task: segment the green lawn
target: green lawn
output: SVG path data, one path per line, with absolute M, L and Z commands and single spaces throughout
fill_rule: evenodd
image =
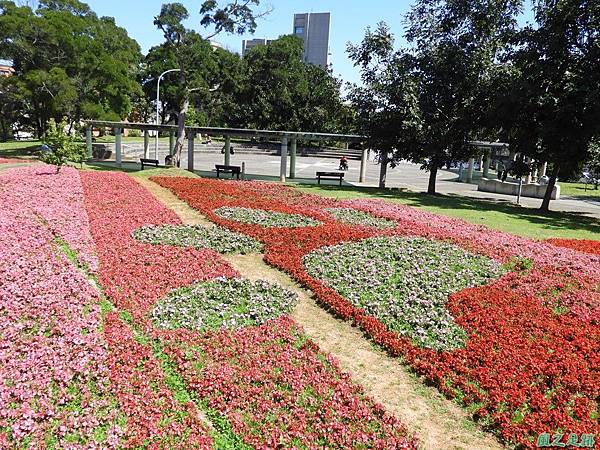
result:
M 589 199 L 600 200 L 600 189 L 596 190 L 593 185 L 586 185 L 582 183 L 573 183 L 561 182 L 559 183 L 561 190 L 561 196 L 566 196 Z
M 294 185 L 294 187 L 303 192 L 341 199 L 358 198 L 379 198 L 387 201 L 404 204 L 430 212 L 461 219 L 472 223 L 479 224 L 510 233 L 536 239 L 545 239 L 553 237 L 580 239 L 589 239 L 600 240 L 600 221 L 581 215 L 569 213 L 552 212 L 548 214 L 542 214 L 538 210 L 501 203 L 482 201 L 454 195 L 430 195 L 403 190 L 382 190 L 375 188 L 362 188 L 308 185 Z
M 37 140 L 30 141 L 20 141 L 0 142 L 0 157 L 14 158 L 31 157 L 35 155 L 41 145 L 41 142 Z

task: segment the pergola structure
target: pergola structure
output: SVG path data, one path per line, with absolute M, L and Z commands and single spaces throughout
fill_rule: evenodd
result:
M 326 133 L 281 131 L 208 127 L 186 127 L 185 131 L 188 141 L 188 165 L 187 170 L 194 171 L 194 142 L 197 135 L 223 136 L 225 140 L 225 148 L 224 165 L 230 165 L 231 138 L 265 138 L 276 139 L 281 142 L 281 152 L 280 181 L 285 182 L 288 171 L 288 145 L 290 158 L 289 169 L 289 179 L 295 179 L 297 140 L 330 141 L 349 143 L 361 143 L 366 140 L 365 136 Z M 144 132 L 144 156 L 149 158 L 150 131 L 169 133 L 171 137 L 171 149 L 173 145 L 173 137 L 177 131 L 177 126 L 171 125 L 161 125 L 141 123 L 101 121 L 91 120 L 86 122 L 87 127 L 86 136 L 86 141 L 88 156 L 92 157 L 92 134 L 93 128 L 110 128 L 114 130 L 115 138 L 115 151 L 116 163 L 120 166 L 122 162 L 122 130 L 127 129 L 139 130 Z M 361 157 L 361 165 L 359 182 L 364 182 L 366 177 L 367 149 L 363 149 Z

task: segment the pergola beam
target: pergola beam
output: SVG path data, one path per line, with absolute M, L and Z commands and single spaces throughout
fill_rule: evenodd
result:
M 227 137 L 248 138 L 271 138 L 278 141 L 285 137 L 289 139 L 328 141 L 355 143 L 360 143 L 365 141 L 367 137 L 358 135 L 338 134 L 311 132 L 280 131 L 232 128 L 206 127 L 186 127 L 188 133 L 215 135 Z M 88 126 L 96 128 L 106 128 L 135 129 L 144 131 L 156 130 L 160 132 L 172 132 L 177 130 L 177 126 L 171 125 L 162 125 L 128 122 L 97 121 L 92 120 L 86 122 Z

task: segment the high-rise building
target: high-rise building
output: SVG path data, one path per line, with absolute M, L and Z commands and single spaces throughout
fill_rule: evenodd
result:
M 294 15 L 293 34 L 303 39 L 304 43 L 304 61 L 313 64 L 326 68 L 329 63 L 329 45 L 330 23 L 330 12 L 324 13 L 303 13 Z
M 249 50 L 254 47 L 263 45 L 267 45 L 271 43 L 273 41 L 272 40 L 265 39 L 259 38 L 257 39 L 247 40 L 243 40 L 242 43 L 242 57 L 243 55 L 244 57 L 248 50 Z

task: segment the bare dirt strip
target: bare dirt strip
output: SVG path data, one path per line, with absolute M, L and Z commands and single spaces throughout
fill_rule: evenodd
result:
M 223 256 L 245 277 L 252 280 L 261 279 L 277 283 L 299 294 L 299 303 L 291 316 L 304 328 L 306 333 L 322 350 L 331 354 L 337 359 L 342 369 L 350 374 L 355 382 L 360 384 L 368 394 L 408 426 L 410 431 L 416 433 L 424 449 L 438 450 L 445 449 L 503 449 L 502 445 L 490 434 L 483 432 L 458 405 L 442 396 L 435 388 L 425 386 L 422 381 L 397 359 L 391 357 L 377 348 L 355 327 L 346 322 L 336 319 L 317 304 L 312 293 L 300 286 L 284 273 L 267 265 L 259 254 L 249 255 L 229 255 Z M 184 224 L 213 225 L 210 221 L 170 192 L 147 179 L 135 177 L 137 181 L 145 187 L 160 201 L 175 211 Z

